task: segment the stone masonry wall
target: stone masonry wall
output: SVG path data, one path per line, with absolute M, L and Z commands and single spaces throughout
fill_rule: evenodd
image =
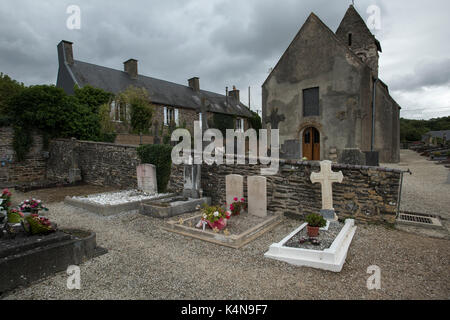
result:
M 0 127 L 0 185 L 6 185 L 36 181 L 41 181 L 46 179 L 46 160 L 43 153 L 43 143 L 42 136 L 36 133 L 32 134 L 33 139 L 33 143 L 32 147 L 27 155 L 25 160 L 21 162 L 17 162 L 15 159 L 15 153 L 13 147 L 13 137 L 14 133 L 12 127 Z
M 59 139 L 50 142 L 50 158 L 48 162 L 48 177 L 57 180 L 67 180 L 69 171 L 72 166 L 80 168 L 83 181 L 89 184 L 111 186 L 116 186 L 122 188 L 131 189 L 137 187 L 136 168 L 139 162 L 136 150 L 136 146 L 96 142 L 82 141 L 63 139 Z
M 333 171 L 343 171 L 344 179 L 342 184 L 333 184 L 333 195 L 335 212 L 342 218 L 349 217 L 365 221 L 394 223 L 396 214 L 400 177 L 400 171 L 387 168 L 343 165 L 333 164 Z M 300 216 L 312 213 L 318 213 L 321 208 L 321 184 L 311 184 L 310 178 L 311 172 L 320 172 L 320 165 L 315 162 L 299 162 L 286 160 L 281 162 L 279 173 L 273 176 L 267 176 L 268 212 Z M 225 204 L 225 176 L 229 174 L 239 174 L 244 176 L 259 175 L 261 165 L 224 165 L 219 166 L 215 165 L 210 166 L 202 165 L 202 187 L 206 195 L 212 197 L 212 203 L 219 204 Z M 246 178 L 244 180 L 244 193 L 247 197 Z

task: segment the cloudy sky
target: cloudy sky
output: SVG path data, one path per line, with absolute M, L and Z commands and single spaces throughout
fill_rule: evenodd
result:
M 351 0 L 146 0 L 111 1 L 101 0 L 84 1 L 80 0 L 0 0 L 0 71 L 25 84 L 55 84 L 58 67 L 56 45 L 63 39 L 74 42 L 74 59 L 118 69 L 123 69 L 122 62 L 130 58 L 139 59 L 139 73 L 153 77 L 184 84 L 193 76 L 199 76 L 202 89 L 224 93 L 226 85 L 231 88 L 234 84 L 241 91 L 241 99 L 246 105 L 248 101 L 248 87 L 251 86 L 251 106 L 253 110 L 261 108 L 261 86 L 268 75 L 269 69 L 275 65 L 310 13 L 314 12 L 335 32 Z M 446 0 L 431 0 L 426 3 L 422 0 L 355 0 L 355 6 L 365 20 L 370 16 L 366 9 L 371 5 L 377 5 L 381 11 L 381 29 L 372 31 L 380 41 L 383 49 L 380 60 L 380 78 L 389 85 L 392 95 L 402 107 L 402 117 L 420 119 L 450 115 L 450 23 L 448 17 L 450 2 Z M 68 14 L 66 9 L 71 5 L 77 5 L 81 11 L 81 29 L 67 29 Z

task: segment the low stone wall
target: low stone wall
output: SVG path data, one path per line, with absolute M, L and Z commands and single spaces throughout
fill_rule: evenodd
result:
M 36 133 L 32 134 L 33 140 L 33 144 L 24 161 L 20 162 L 16 161 L 13 146 L 13 140 L 14 132 L 12 127 L 0 127 L 0 185 L 12 185 L 18 183 L 46 180 L 46 159 L 43 152 L 43 141 L 42 136 Z
M 401 171 L 378 167 L 356 166 L 333 164 L 333 171 L 342 171 L 344 178 L 343 183 L 333 183 L 333 195 L 335 212 L 342 218 L 349 217 L 364 221 L 393 223 L 395 220 Z M 281 161 L 279 173 L 273 176 L 267 176 L 268 211 L 293 216 L 303 216 L 310 213 L 318 213 L 321 208 L 321 184 L 311 184 L 310 177 L 312 171 L 319 172 L 321 167 L 318 162 L 286 161 Z M 206 195 L 212 197 L 212 204 L 225 204 L 225 176 L 229 174 L 239 174 L 245 176 L 260 175 L 261 165 L 224 165 L 219 166 L 215 165 L 210 166 L 202 165 L 202 187 Z M 246 178 L 244 180 L 244 192 L 247 197 Z
M 140 162 L 137 155 L 136 146 L 107 143 L 83 141 L 64 139 L 60 139 L 50 142 L 50 157 L 47 168 L 47 175 L 49 179 L 62 180 L 67 180 L 70 167 L 78 167 L 81 171 L 81 175 L 84 182 L 94 185 L 115 186 L 121 188 L 129 189 L 137 187 L 136 167 Z

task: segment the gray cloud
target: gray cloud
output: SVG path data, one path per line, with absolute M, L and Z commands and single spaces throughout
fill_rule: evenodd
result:
M 183 84 L 192 76 L 200 76 L 201 88 L 222 93 L 225 87 L 235 85 L 243 91 L 252 86 L 252 105 L 260 107 L 261 102 L 260 87 L 267 76 L 267 69 L 275 65 L 310 13 L 315 12 L 334 32 L 351 1 L 307 0 L 303 1 L 289 0 L 249 0 L 245 1 L 229 0 L 191 0 L 151 1 L 137 0 L 125 2 L 74 0 L 1 0 L 0 5 L 0 71 L 26 84 L 55 83 L 58 68 L 56 46 L 61 39 L 73 41 L 75 59 L 120 69 L 123 61 L 133 57 L 139 60 L 139 73 Z M 449 73 L 449 46 L 447 42 L 450 28 L 446 19 L 438 29 L 433 16 L 423 16 L 423 3 L 419 1 L 390 1 L 360 0 L 355 4 L 363 19 L 367 17 L 366 8 L 373 3 L 381 7 L 384 28 L 375 34 L 384 45 L 380 68 L 382 78 L 393 88 L 393 92 L 415 92 L 424 86 L 448 85 Z M 66 28 L 67 8 L 71 3 L 81 7 L 81 30 L 70 30 Z M 430 14 L 436 15 L 449 10 L 450 6 L 446 0 L 436 0 Z M 436 99 L 430 96 L 430 104 L 413 107 L 431 108 Z M 432 42 L 414 45 L 428 38 L 427 34 L 433 34 Z M 403 52 L 406 39 L 410 47 L 407 55 Z M 409 103 L 412 99 L 402 96 L 402 101 Z M 241 93 L 242 100 L 247 103 L 246 94 Z M 410 107 L 401 105 L 406 110 Z

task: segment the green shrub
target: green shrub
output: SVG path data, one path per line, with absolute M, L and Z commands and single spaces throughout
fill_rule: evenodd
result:
M 251 111 L 252 115 L 252 117 L 248 118 L 249 124 L 250 122 L 250 127 L 256 130 L 257 135 L 259 138 L 259 130 L 262 129 L 262 121 L 258 113 Z
M 215 113 L 213 115 L 213 120 L 212 127 L 221 131 L 224 137 L 226 136 L 226 129 L 234 129 L 235 127 L 235 117 L 231 115 Z
M 312 213 L 314 214 L 311 214 L 306 217 L 306 221 L 310 227 L 317 227 L 321 228 L 326 226 L 327 223 L 325 219 L 321 215 Z
M 14 126 L 13 146 L 14 152 L 15 150 L 16 160 L 19 162 L 23 162 L 21 161 L 25 160 L 27 154 L 31 148 L 33 143 L 33 140 L 32 135 L 30 130 L 22 127 L 20 126 Z
M 166 145 L 143 145 L 137 148 L 137 152 L 140 159 L 142 163 L 152 164 L 156 166 L 156 170 L 158 190 L 159 193 L 164 193 L 167 191 L 167 187 L 170 177 L 172 163 L 171 156 L 172 148 L 170 145 Z

